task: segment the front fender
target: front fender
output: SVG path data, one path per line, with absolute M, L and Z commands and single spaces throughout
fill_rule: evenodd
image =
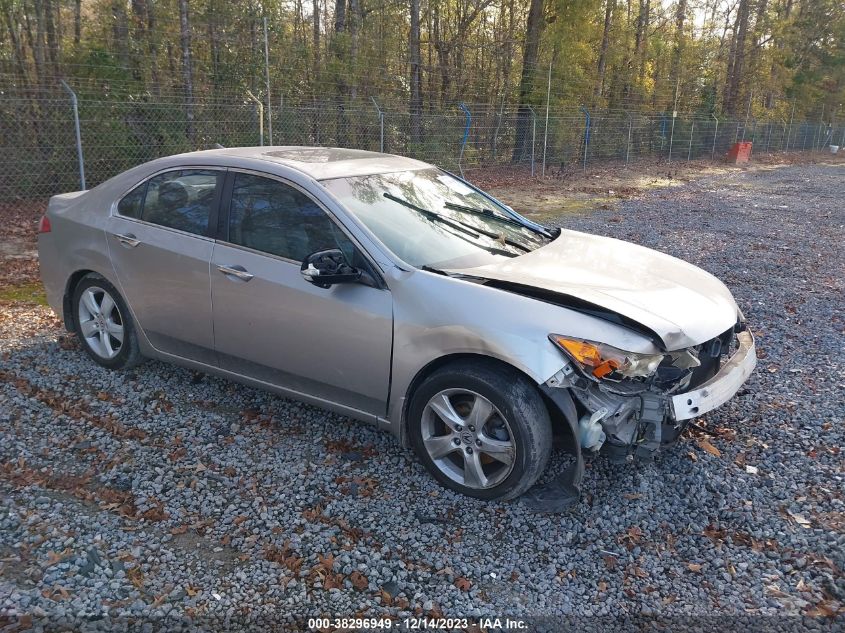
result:
M 497 359 L 518 369 L 539 386 L 567 365 L 565 357 L 547 338 L 551 332 L 603 341 L 624 349 L 647 352 L 654 350 L 651 340 L 620 325 L 556 305 L 470 281 L 423 271 L 406 272 L 393 270 L 388 280 L 394 301 L 394 339 L 391 389 L 388 411 L 389 428 L 401 436 L 404 404 L 419 373 L 433 362 L 450 355 L 475 354 Z

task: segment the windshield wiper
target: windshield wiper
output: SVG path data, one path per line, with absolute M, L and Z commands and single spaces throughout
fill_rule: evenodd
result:
M 425 217 L 433 221 L 441 223 L 455 230 L 475 238 L 479 238 L 482 234 L 495 239 L 500 237 L 459 221 L 453 220 L 440 214 L 424 208 L 387 192 L 382 195 L 388 199 L 420 213 Z M 473 241 L 471 243 L 492 253 L 497 253 L 512 257 L 514 253 L 501 249 L 490 246 L 486 246 L 477 242 Z M 531 249 L 505 240 L 505 243 L 529 252 Z
M 551 231 L 545 230 L 540 230 L 511 218 L 500 215 L 487 208 L 470 206 L 447 202 L 444 206 L 449 209 L 461 211 L 481 216 L 498 221 L 502 223 L 521 228 L 526 228 L 532 231 L 546 236 L 547 237 L 552 237 Z

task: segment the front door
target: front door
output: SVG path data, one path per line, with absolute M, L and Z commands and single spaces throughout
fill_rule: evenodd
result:
M 116 212 L 109 217 L 106 229 L 109 251 L 123 294 L 137 321 L 152 345 L 161 351 L 208 364 L 216 364 L 213 342 L 209 269 L 214 243 L 209 234 L 209 225 L 225 172 L 220 170 L 199 169 L 167 171 L 157 175 L 132 190 L 118 203 Z
M 300 273 L 301 262 L 309 253 L 329 248 L 340 248 L 353 266 L 369 266 L 358 248 L 330 215 L 310 197 L 289 183 L 245 172 L 231 172 L 231 198 L 224 216 L 222 239 L 215 244 L 211 265 L 211 283 L 215 344 L 220 366 L 232 371 L 373 415 L 385 415 L 389 386 L 392 337 L 392 300 L 389 290 L 361 283 L 341 284 L 323 290 L 307 282 Z

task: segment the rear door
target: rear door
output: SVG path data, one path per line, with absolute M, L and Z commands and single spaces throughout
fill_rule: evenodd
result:
M 156 175 L 139 185 L 120 200 L 109 218 L 106 230 L 110 255 L 123 293 L 136 319 L 153 346 L 160 351 L 209 364 L 216 364 L 211 309 L 209 267 L 214 243 L 210 227 L 216 227 L 218 206 L 225 170 L 200 168 L 171 170 Z
M 362 252 L 331 215 L 308 194 L 290 183 L 257 174 L 230 170 L 224 199 L 220 239 L 214 248 L 211 271 L 215 342 L 220 367 L 304 394 L 375 415 L 385 415 L 389 386 L 392 339 L 392 298 L 388 289 L 359 283 L 341 284 L 323 290 L 307 282 L 300 273 L 301 262 L 309 253 L 330 248 L 340 248 L 354 267 L 370 267 Z

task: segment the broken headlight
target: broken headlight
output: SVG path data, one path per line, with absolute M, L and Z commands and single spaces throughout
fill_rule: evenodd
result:
M 642 354 L 625 351 L 606 344 L 552 334 L 548 338 L 578 364 L 583 371 L 594 378 L 601 379 L 619 380 L 626 378 L 648 377 L 653 375 L 664 358 L 663 354 Z

